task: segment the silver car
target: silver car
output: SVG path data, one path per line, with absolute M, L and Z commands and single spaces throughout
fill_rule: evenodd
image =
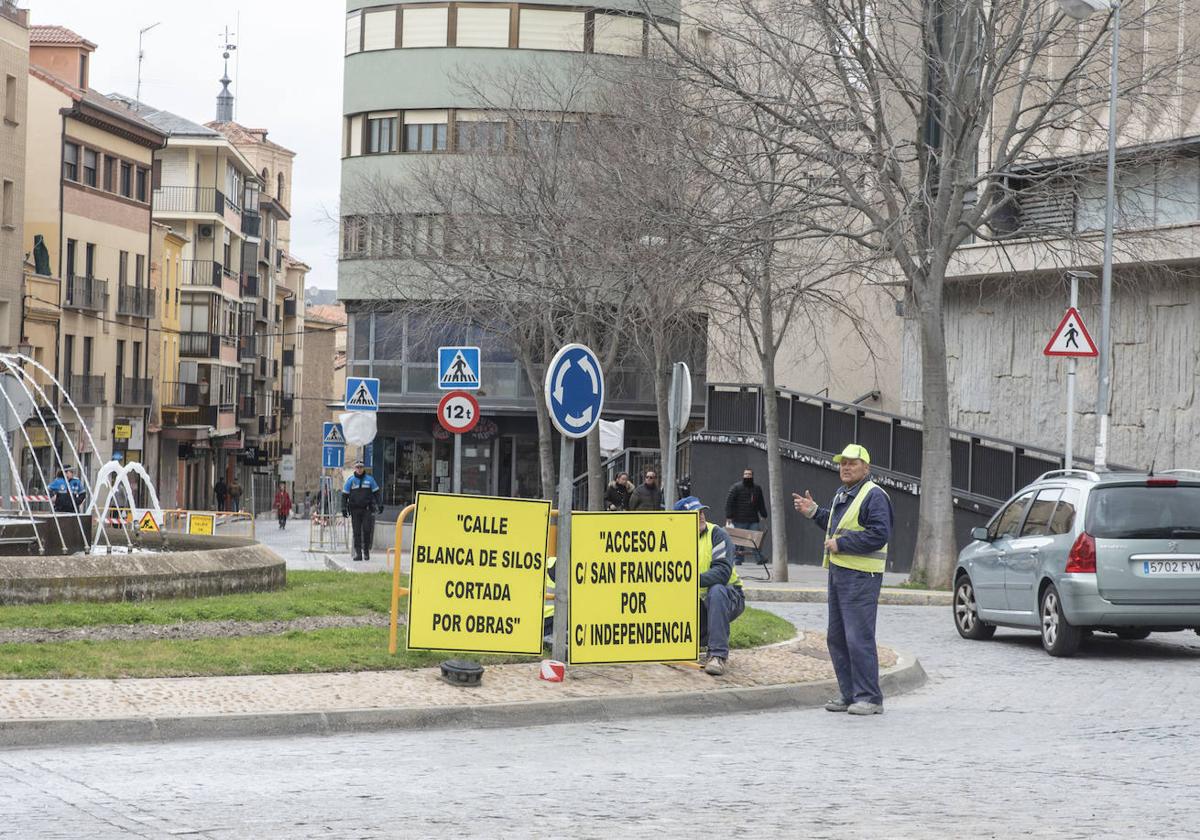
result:
M 1002 507 L 986 527 L 973 529 L 972 542 L 960 552 L 955 572 L 953 601 L 955 626 L 962 637 L 975 640 L 990 639 L 997 626 L 1039 630 L 1044 649 L 1053 656 L 1071 656 L 1089 631 L 1111 632 L 1123 639 L 1144 639 L 1152 632 L 1200 630 L 1200 471 L 1176 470 L 1156 474 L 1098 473 L 1080 470 L 1057 470 L 1045 473 Z

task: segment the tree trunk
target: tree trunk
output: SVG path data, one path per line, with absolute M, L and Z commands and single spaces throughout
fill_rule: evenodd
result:
M 542 384 L 539 380 L 538 373 L 527 359 L 522 360 L 524 370 L 535 397 L 534 401 L 538 436 L 538 447 L 541 478 L 541 497 L 552 501 L 556 498 L 555 457 L 553 446 L 553 430 L 545 400 L 540 398 L 542 391 Z
M 915 555 L 911 575 L 912 580 L 933 587 L 949 588 L 956 555 L 953 532 L 953 518 L 951 450 L 949 431 L 949 399 L 942 296 L 942 277 L 926 277 L 917 296 L 920 325 L 923 438 L 921 493 Z
M 587 509 L 593 511 L 603 510 L 602 500 L 605 487 L 605 477 L 602 472 L 602 455 L 600 445 L 600 430 L 598 422 L 591 432 L 587 435 L 586 443 L 587 477 Z
M 668 404 L 670 392 L 670 364 L 664 365 L 656 355 L 656 362 L 653 374 L 655 399 L 658 422 L 658 432 L 660 453 L 659 476 L 659 485 L 663 490 L 665 499 L 666 488 L 662 484 L 665 480 L 665 467 L 668 457 L 673 457 L 673 453 L 669 453 L 669 424 Z M 635 485 L 640 481 L 640 477 L 634 481 Z
M 782 469 L 782 457 L 780 449 L 778 402 L 775 396 L 774 352 L 769 351 L 760 357 L 762 367 L 764 418 L 768 480 L 769 524 L 772 547 L 772 573 L 775 580 L 782 582 L 788 581 L 788 553 Z M 769 330 L 764 329 L 764 349 L 774 346 L 768 338 Z

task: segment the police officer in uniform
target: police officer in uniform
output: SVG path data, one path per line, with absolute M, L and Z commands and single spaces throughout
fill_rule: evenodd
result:
M 374 532 L 375 512 L 383 512 L 380 489 L 373 476 L 365 473 L 364 461 L 359 460 L 354 463 L 354 472 L 345 482 L 342 495 L 342 514 L 351 518 L 353 535 L 354 561 L 369 561 Z
M 67 465 L 60 473 L 58 477 L 51 482 L 48 489 L 52 498 L 54 512 L 63 513 L 82 512 L 86 496 L 86 492 L 81 481 L 75 477 L 73 469 Z

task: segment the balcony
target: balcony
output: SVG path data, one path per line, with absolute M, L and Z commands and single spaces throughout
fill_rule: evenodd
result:
M 250 211 L 243 211 L 241 219 L 241 229 L 244 236 L 258 238 L 261 232 L 261 216 L 258 212 Z
M 77 406 L 97 406 L 105 404 L 105 377 L 101 375 L 69 375 L 66 379 L 67 394 Z
M 259 279 L 257 275 L 251 274 L 243 274 L 241 277 L 241 297 L 257 297 L 259 294 Z
M 258 430 L 260 436 L 272 435 L 278 432 L 278 417 L 274 414 L 267 416 L 260 416 L 258 419 Z
M 82 277 L 71 275 L 67 278 L 65 293 L 64 307 L 82 310 L 102 312 L 106 310 L 108 297 L 107 282 L 90 277 Z
M 120 284 L 118 288 L 118 299 L 117 314 L 127 316 L 148 319 L 153 318 L 155 309 L 153 290 L 145 287 Z
M 116 385 L 117 390 L 115 404 L 123 406 L 150 406 L 152 396 L 152 380 L 144 378 L 116 378 Z
M 236 348 L 236 337 L 219 335 L 203 332 L 185 332 L 180 334 L 180 356 L 191 358 L 222 359 L 222 348 Z
M 239 400 L 237 413 L 239 422 L 246 420 L 256 420 L 258 417 L 258 402 L 254 396 L 245 394 L 240 396 Z
M 164 186 L 154 191 L 153 200 L 153 207 L 156 215 L 177 213 L 190 214 L 211 214 L 223 216 L 225 211 L 225 196 L 219 190 L 209 187 L 194 187 Z
M 199 385 L 194 383 L 172 382 L 165 382 L 163 386 L 162 403 L 164 408 L 189 409 L 196 409 L 200 404 L 200 398 Z
M 283 417 L 288 418 L 294 416 L 294 410 L 295 406 L 293 397 L 285 395 L 282 399 L 281 404 L 281 412 Z
M 221 288 L 223 272 L 221 264 L 210 260 L 183 260 L 181 277 L 184 284 Z
M 295 298 L 285 299 L 283 306 L 283 313 L 285 318 L 295 318 L 297 315 L 297 301 Z
M 238 336 L 238 357 L 239 361 L 252 360 L 255 358 L 257 345 L 256 336 L 250 335 Z
M 295 348 L 283 350 L 282 357 L 282 363 L 285 368 L 290 367 L 295 367 Z

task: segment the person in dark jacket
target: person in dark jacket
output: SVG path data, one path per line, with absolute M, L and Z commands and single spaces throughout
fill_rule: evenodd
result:
M 217 504 L 217 511 L 224 511 L 228 494 L 228 487 L 225 482 L 223 477 L 219 477 L 214 484 L 213 489 Z
M 373 476 L 366 474 L 364 462 L 360 460 L 355 462 L 353 473 L 344 484 L 342 496 L 342 517 L 350 516 L 352 520 L 354 561 L 369 561 L 374 532 L 375 512 L 383 512 L 380 489 Z
M 68 466 L 61 471 L 59 476 L 49 484 L 48 490 L 52 498 L 53 510 L 58 513 L 83 512 L 86 495 L 82 482 L 75 476 L 72 468 Z
M 616 476 L 615 481 L 609 484 L 605 492 L 604 501 L 606 511 L 625 511 L 629 509 L 631 495 L 634 489 L 626 472 L 621 472 Z
M 731 486 L 727 495 L 725 507 L 726 527 L 733 527 L 747 530 L 758 531 L 762 529 L 761 520 L 766 519 L 768 515 L 764 494 L 761 487 L 754 482 L 753 470 L 747 467 L 743 472 L 742 479 Z M 736 563 L 741 564 L 743 557 L 743 551 L 739 548 Z
M 629 500 L 628 511 L 651 511 L 663 509 L 663 493 L 657 484 L 657 475 L 655 470 L 649 468 L 645 473 L 643 483 L 634 489 Z
M 700 628 L 701 644 L 707 647 L 707 655 L 704 666 L 704 672 L 715 677 L 725 674 L 728 662 L 730 625 L 745 610 L 745 600 L 740 578 L 731 563 L 733 544 L 727 533 L 714 523 L 706 522 L 706 512 L 709 508 L 694 496 L 689 496 L 674 504 L 674 510 L 682 512 L 694 511 L 698 513 L 700 612 Z

